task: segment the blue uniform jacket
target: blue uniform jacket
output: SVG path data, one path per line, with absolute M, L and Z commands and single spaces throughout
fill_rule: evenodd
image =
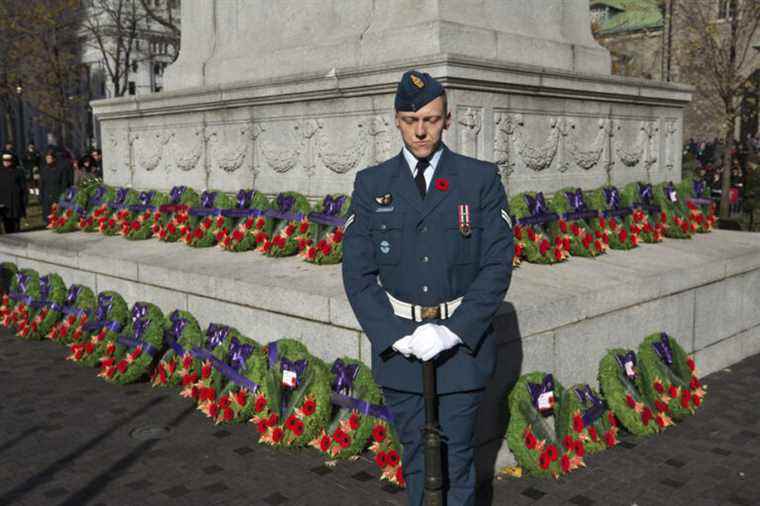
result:
M 454 153 L 445 147 L 425 199 L 420 197 L 403 153 L 379 165 L 362 170 L 357 174 L 343 247 L 343 282 L 349 301 L 361 326 L 371 341 L 373 374 L 380 385 L 402 391 L 422 392 L 422 362 L 396 353 L 389 358 L 387 351 L 396 340 L 412 333 L 419 323 L 395 315 L 385 291 L 402 301 L 425 306 L 432 306 L 464 296 L 462 304 L 449 319 L 433 322 L 444 324 L 465 343 L 441 354 L 437 359 L 437 384 L 439 393 L 459 392 L 483 388 L 495 365 L 496 350 L 490 322 L 501 304 L 510 283 L 514 248 L 511 225 L 502 212 L 507 210 L 506 195 L 495 165 Z M 461 203 L 469 205 L 471 233 L 467 238 L 459 230 L 458 207 Z M 382 196 L 391 195 L 391 202 L 382 206 Z M 449 183 L 444 191 L 436 182 L 440 179 Z

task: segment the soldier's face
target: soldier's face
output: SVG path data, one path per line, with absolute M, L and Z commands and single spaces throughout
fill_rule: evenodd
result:
M 444 111 L 444 97 L 438 97 L 415 112 L 397 112 L 395 118 L 396 127 L 400 130 L 404 144 L 416 158 L 426 158 L 433 154 L 440 144 L 443 132 L 449 127 L 451 119 L 450 114 Z

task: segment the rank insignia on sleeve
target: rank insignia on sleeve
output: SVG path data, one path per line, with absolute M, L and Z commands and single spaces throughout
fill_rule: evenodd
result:
M 392 203 L 393 199 L 391 193 L 386 193 L 388 194 L 380 195 L 375 197 L 375 200 L 378 205 L 384 206 L 388 206 Z
M 460 232 L 463 237 L 469 237 L 471 233 L 470 208 L 468 204 L 459 204 L 458 207 L 458 224 Z
M 344 232 L 348 230 L 349 226 L 355 221 L 355 214 L 351 214 L 346 220 L 344 226 L 343 225 Z
M 506 211 L 502 209 L 501 211 L 501 215 L 505 222 L 506 222 L 510 229 L 512 229 L 512 221 L 509 215 Z

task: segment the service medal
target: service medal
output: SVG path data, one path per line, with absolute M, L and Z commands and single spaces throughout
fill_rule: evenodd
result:
M 463 237 L 469 237 L 471 233 L 470 209 L 468 204 L 459 204 L 458 207 L 458 222 L 459 230 Z

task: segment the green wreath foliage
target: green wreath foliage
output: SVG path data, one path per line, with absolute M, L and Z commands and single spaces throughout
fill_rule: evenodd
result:
M 578 384 L 564 390 L 559 405 L 559 410 L 556 420 L 556 430 L 557 438 L 566 450 L 576 448 L 576 453 L 580 450 L 580 457 L 585 453 L 593 454 L 614 446 L 618 443 L 618 420 L 599 394 L 588 385 Z M 588 411 L 590 419 L 588 424 L 584 416 Z M 588 392 L 594 397 L 589 398 Z M 592 398 L 598 402 L 592 402 Z
M 154 365 L 161 355 L 165 347 L 164 342 L 165 319 L 160 309 L 156 306 L 147 302 L 136 302 L 132 308 L 130 321 L 127 327 L 114 342 L 115 350 L 109 359 L 101 362 L 101 371 L 99 376 L 112 383 L 119 384 L 126 384 L 133 383 L 150 374 Z M 123 342 L 124 338 L 133 339 L 145 344 L 130 345 Z M 152 347 L 156 350 L 154 355 L 150 353 L 148 346 Z
M 84 326 L 95 310 L 96 302 L 95 295 L 91 289 L 83 285 L 73 284 L 68 289 L 62 308 L 62 318 L 51 328 L 46 337 L 51 340 L 63 344 L 70 344 L 73 342 L 78 342 L 84 334 Z
M 97 220 L 98 224 L 98 231 L 107 236 L 114 236 L 120 234 L 123 220 L 129 213 L 127 207 L 131 205 L 135 205 L 139 203 L 139 196 L 137 192 L 129 188 L 123 187 L 115 188 L 114 197 L 107 204 L 105 209 Z
M 646 337 L 639 347 L 639 357 L 641 376 L 641 385 L 644 396 L 666 420 L 668 416 L 677 422 L 694 413 L 696 408 L 700 406 L 704 395 L 704 389 L 692 369 L 693 363 L 677 341 L 662 331 Z M 653 344 L 667 340 L 672 351 L 672 363 L 669 367 L 656 352 Z
M 298 246 L 305 261 L 320 265 L 328 265 L 341 263 L 343 254 L 343 245 L 342 241 L 344 231 L 343 226 L 321 224 L 310 220 L 307 233 L 297 236 Z M 343 194 L 326 195 L 314 208 L 312 212 L 321 214 L 328 212 L 335 212 L 336 216 L 345 220 L 351 205 L 351 197 Z M 330 209 L 337 201 L 342 205 L 335 211 Z M 299 232 L 306 228 L 302 223 Z
M 272 223 L 266 216 L 265 212 L 271 208 L 270 202 L 263 193 L 252 190 L 240 189 L 236 199 L 238 203 L 244 200 L 242 194 L 246 192 L 253 192 L 247 207 L 236 207 L 236 209 L 247 209 L 256 210 L 256 214 L 252 214 L 246 217 L 232 218 L 230 228 L 215 229 L 217 245 L 222 249 L 234 252 L 248 251 L 257 248 L 257 237 L 261 243 L 271 235 Z
M 629 379 L 618 361 L 617 357 L 626 355 L 630 350 L 616 348 L 611 350 L 600 360 L 598 374 L 601 391 L 610 408 L 624 427 L 633 434 L 639 436 L 645 436 L 653 434 L 660 430 L 659 426 L 655 419 L 655 411 L 641 392 L 641 374 L 638 366 L 634 367 L 636 375 L 635 380 Z
M 569 240 L 564 242 L 563 238 L 554 239 L 551 234 L 551 225 L 547 223 L 536 225 L 522 225 L 516 222 L 512 229 L 515 241 L 515 256 L 532 263 L 545 264 L 553 264 L 566 260 L 569 255 Z M 513 197 L 509 202 L 509 207 L 517 220 L 527 218 L 530 214 L 526 200 L 526 195 L 536 199 L 537 192 L 524 192 Z
M 233 375 L 224 374 L 227 383 L 223 388 L 216 402 L 208 406 L 208 415 L 218 423 L 239 423 L 248 422 L 254 414 L 261 411 L 264 407 L 264 399 L 260 392 L 267 370 L 265 359 L 264 348 L 256 341 L 242 336 L 237 342 L 233 341 L 230 346 L 230 358 L 228 366 L 234 367 Z M 239 362 L 235 363 L 236 347 L 240 356 Z
M 596 235 L 585 219 L 566 220 L 562 217 L 573 210 L 568 200 L 567 193 L 572 194 L 576 193 L 576 188 L 566 187 L 556 192 L 550 202 L 550 209 L 560 215 L 560 220 L 552 222 L 549 226 L 550 234 L 558 245 L 557 238 L 562 238 L 564 247 L 564 239 L 569 239 L 570 246 L 569 251 L 572 256 L 595 257 L 605 252 L 606 246 L 602 233 Z M 587 205 L 587 210 L 592 210 Z
M 86 216 L 89 197 L 92 189 L 92 184 L 85 184 L 81 186 L 71 186 L 61 195 L 58 202 L 48 218 L 48 223 L 47 228 L 57 233 L 66 233 L 76 231 L 79 225 L 80 219 Z
M 97 232 L 99 227 L 99 220 L 101 217 L 109 214 L 108 206 L 108 202 L 112 201 L 115 195 L 115 189 L 108 185 L 100 183 L 93 188 L 87 204 L 87 211 L 86 215 L 81 217 L 78 226 L 79 230 L 85 232 Z
M 277 446 L 304 446 L 309 444 L 329 422 L 332 406 L 330 395 L 333 376 L 325 363 L 306 352 L 302 344 L 292 340 L 281 340 L 276 342 L 277 348 L 276 361 L 266 371 L 261 390 L 267 408 L 250 420 L 257 425 L 260 433 L 259 442 Z M 294 389 L 283 385 L 285 378 L 282 365 L 284 359 L 293 362 L 306 361 L 305 371 L 297 379 L 297 385 Z M 274 343 L 270 343 L 266 348 L 267 356 Z
M 34 301 L 38 301 L 40 296 L 39 285 L 39 275 L 34 269 L 21 269 L 16 272 L 11 283 L 7 308 L 7 313 L 2 322 L 3 326 L 10 328 L 15 331 L 17 337 L 26 338 L 32 330 L 30 324 L 37 312 L 33 305 Z
M 208 247 L 213 246 L 216 242 L 216 238 L 215 229 L 230 228 L 232 220 L 220 215 L 221 209 L 226 209 L 234 207 L 235 203 L 233 199 L 221 191 L 204 191 L 200 198 L 202 203 L 206 198 L 213 199 L 211 206 L 206 209 L 216 209 L 218 213 L 211 216 L 194 216 L 190 210 L 189 214 L 189 218 L 182 241 L 189 246 L 194 247 Z M 195 209 L 204 207 L 202 204 Z
M 507 443 L 520 466 L 531 475 L 557 477 L 579 467 L 584 466 L 581 447 L 575 445 L 570 449 L 564 449 L 558 439 L 554 428 L 534 405 L 527 384 L 541 384 L 547 375 L 539 371 L 522 375 L 509 395 L 509 422 L 507 432 Z M 564 389 L 560 383 L 554 381 L 554 399 L 557 401 L 550 416 L 555 416 L 559 411 Z
M 374 427 L 381 420 L 368 414 L 363 414 L 359 410 L 333 404 L 329 422 L 309 444 L 331 459 L 346 459 L 359 454 L 366 448 Z M 382 392 L 375 382 L 370 369 L 360 361 L 347 357 L 342 357 L 334 362 L 330 371 L 337 376 L 337 369 L 341 369 L 347 372 L 351 380 L 349 391 L 337 392 L 350 398 L 359 400 L 371 405 L 380 405 L 383 401 Z M 332 391 L 336 392 L 336 386 L 335 382 L 332 386 Z
M 130 240 L 143 240 L 151 238 L 153 235 L 152 227 L 154 222 L 154 215 L 161 205 L 168 203 L 169 199 L 167 195 L 161 192 L 149 191 L 143 191 L 138 195 L 139 203 L 132 207 L 128 208 L 129 214 L 125 216 L 122 226 L 121 234 L 126 238 Z
M 154 215 L 154 224 L 152 230 L 155 237 L 164 242 L 176 242 L 184 235 L 183 230 L 186 230 L 189 225 L 190 219 L 188 212 L 189 208 L 200 206 L 200 197 L 196 191 L 191 188 L 184 186 L 174 186 L 169 194 L 169 203 L 159 207 L 158 211 Z
M 270 239 L 266 239 L 258 245 L 257 250 L 271 257 L 285 257 L 297 254 L 299 246 L 296 233 L 304 223 L 308 223 L 308 215 L 311 209 L 306 197 L 296 192 L 282 192 L 271 203 L 271 208 L 267 216 L 272 222 L 272 234 Z M 289 220 L 276 217 L 271 214 L 277 212 L 294 212 L 296 219 Z M 285 203 L 292 199 L 292 204 L 289 208 Z
M 640 187 L 644 184 L 637 182 L 626 184 L 621 193 L 624 206 L 633 208 L 634 212 L 631 217 L 632 225 L 637 227 L 639 239 L 651 244 L 661 242 L 664 236 L 664 224 L 662 212 L 656 212 L 652 209 L 641 209 Z M 655 205 L 654 199 L 650 204 Z M 654 195 L 654 188 L 652 192 Z
M 29 340 L 41 340 L 45 338 L 53 327 L 63 316 L 61 311 L 67 292 L 66 286 L 61 277 L 55 273 L 50 273 L 39 278 L 39 282 L 40 298 L 33 303 L 35 310 L 34 314 L 31 320 L 29 333 L 24 337 Z
M 383 420 L 377 420 L 372 427 L 369 451 L 373 454 L 373 459 L 375 463 L 381 471 L 381 480 L 386 480 L 399 487 L 404 488 L 406 484 L 403 469 L 403 448 L 393 424 Z
M 233 338 L 239 341 L 244 339 L 241 333 L 235 328 L 220 324 L 211 323 L 207 328 L 201 353 L 208 353 L 213 356 L 213 360 L 209 360 L 202 357 L 195 351 L 191 352 L 193 363 L 190 368 L 193 372 L 183 381 L 184 387 L 180 395 L 184 397 L 193 399 L 197 404 L 199 410 L 210 416 L 209 406 L 217 400 L 227 381 L 223 374 L 212 364 L 214 360 L 227 364 L 229 359 L 230 348 Z
M 670 238 L 681 239 L 690 239 L 693 233 L 691 225 L 684 209 L 685 205 L 681 201 L 676 190 L 672 182 L 658 184 L 654 186 L 655 202 L 662 210 L 665 225 L 665 236 Z M 677 200 L 673 201 L 668 197 L 667 188 L 672 188 L 672 196 Z
M 167 316 L 165 323 L 167 350 L 161 358 L 152 375 L 151 384 L 155 387 L 164 387 L 185 386 L 190 383 L 194 383 L 198 380 L 200 373 L 191 353 L 194 348 L 203 348 L 205 337 L 195 317 L 187 311 L 175 310 Z M 172 346 L 172 342 L 176 342 L 176 346 Z
M 113 366 L 113 357 L 116 351 L 116 339 L 126 329 L 130 315 L 128 306 L 119 293 L 112 291 L 104 291 L 98 294 L 94 312 L 84 325 L 82 335 L 70 344 L 70 354 L 67 359 L 79 365 L 90 367 L 94 367 L 105 362 Z
M 676 185 L 677 190 L 680 202 L 684 203 L 685 208 L 684 211 L 687 215 L 690 221 L 696 224 L 696 233 L 707 233 L 711 232 L 717 220 L 716 211 L 716 204 L 713 202 L 707 203 L 695 202 L 691 199 L 700 199 L 704 201 L 709 200 L 710 192 L 708 185 L 703 181 L 696 181 L 691 178 L 686 178 Z M 697 187 L 701 185 L 701 189 Z
M 638 246 L 638 235 L 640 231 L 638 227 L 632 223 L 632 217 L 633 211 L 621 205 L 615 210 L 610 207 L 605 196 L 605 191 L 619 191 L 614 187 L 608 186 L 593 190 L 587 193 L 587 202 L 589 207 L 600 212 L 600 217 L 592 219 L 588 222 L 597 239 L 600 239 L 612 249 L 617 250 L 629 250 Z M 606 217 L 602 214 L 605 212 L 614 213 Z M 621 214 L 628 210 L 630 214 Z

